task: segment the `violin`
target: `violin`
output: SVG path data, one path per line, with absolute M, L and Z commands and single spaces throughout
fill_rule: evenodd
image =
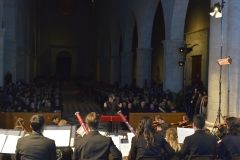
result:
M 31 133 L 30 129 L 29 129 L 25 126 L 23 122 L 19 121 L 21 120 L 15 116 L 14 118 L 22 128 L 26 133 Z

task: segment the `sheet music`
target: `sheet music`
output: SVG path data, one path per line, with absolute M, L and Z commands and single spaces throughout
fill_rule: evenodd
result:
M 131 148 L 131 142 L 129 143 L 121 143 L 120 147 L 120 151 L 121 151 L 123 157 L 126 156 L 128 156 Z
M 112 138 L 113 142 L 118 149 L 120 150 L 120 140 L 119 136 L 111 135 L 110 137 Z
M 128 140 L 128 141 L 131 146 L 132 139 L 135 135 L 131 132 L 129 132 L 128 134 L 127 132 Z
M 185 138 L 186 137 L 191 135 L 195 133 L 193 132 L 195 132 L 193 128 L 182 128 L 178 127 L 177 129 L 178 139 L 178 143 L 183 143 Z
M 56 146 L 61 147 L 65 146 L 69 146 L 70 142 L 70 130 L 44 130 L 43 134 L 44 136 L 49 138 L 55 140 L 55 142 Z
M 2 149 L 6 139 L 7 135 L 3 134 L 0 134 L 0 154 L 2 150 Z
M 82 126 L 81 127 L 80 126 L 76 132 L 82 136 L 82 138 L 85 134 L 85 132 Z
M 106 136 L 107 134 L 107 132 L 103 131 L 99 131 L 99 132 L 101 135 Z
M 22 137 L 20 136 L 8 135 L 6 141 L 5 140 L 5 145 L 3 146 L 2 153 L 5 153 L 14 154 L 15 152 L 18 139 Z

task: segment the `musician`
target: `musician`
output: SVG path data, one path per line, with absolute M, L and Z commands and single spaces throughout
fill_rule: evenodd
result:
M 223 123 L 219 123 L 216 127 L 215 125 L 214 128 L 217 128 L 219 132 L 220 133 L 216 136 L 220 139 L 221 139 L 225 136 L 227 135 L 227 127 L 226 118 L 227 120 L 228 116 L 223 116 L 224 123 L 223 121 Z
M 187 128 L 191 128 L 192 126 L 192 125 L 189 120 L 186 114 L 185 116 L 184 114 L 183 119 L 183 120 L 179 122 L 175 123 L 171 123 L 171 126 L 176 125 L 180 126 L 178 127 Z
M 193 119 L 193 127 L 195 132 L 193 135 L 189 136 L 184 139 L 183 145 L 179 153 L 179 158 L 183 158 L 187 156 L 188 156 L 188 160 L 190 159 L 192 155 L 213 155 L 217 145 L 217 142 L 215 137 L 206 133 L 205 132 L 204 128 L 205 124 L 205 120 L 204 116 L 199 115 L 195 115 Z
M 24 160 L 26 159 L 31 160 L 35 159 L 36 160 L 44 159 L 45 160 L 56 160 L 56 148 L 54 140 L 52 140 L 43 136 L 42 133 L 42 132 L 44 128 L 45 119 L 44 118 L 42 115 L 33 115 L 30 120 L 30 127 L 33 131 L 30 135 L 25 137 L 19 138 L 17 144 L 15 154 L 15 159 L 18 160 Z
M 108 98 L 108 101 L 104 103 L 104 107 L 105 115 L 108 116 L 115 116 L 122 106 L 122 105 L 120 102 L 119 105 L 117 101 L 114 101 L 115 97 L 114 94 L 110 94 Z M 108 132 L 113 132 L 114 128 L 113 130 L 113 124 L 112 122 L 108 122 L 107 129 Z
M 226 119 L 226 120 L 228 135 L 226 135 L 223 139 L 219 141 L 219 145 L 218 156 L 220 158 L 224 158 L 227 160 L 231 160 L 234 155 L 236 154 L 240 154 L 240 120 L 235 117 L 230 117 Z
M 24 119 L 22 118 L 17 118 L 17 119 L 14 125 L 14 130 L 23 130 L 25 129 L 21 126 L 24 125 Z M 20 123 L 21 123 L 21 124 L 20 125 Z
M 121 160 L 122 158 L 122 154 L 114 144 L 111 138 L 112 137 L 106 137 L 101 135 L 98 131 L 98 127 L 100 119 L 100 118 L 95 112 L 91 112 L 86 116 L 85 120 L 89 133 L 83 137 L 79 139 L 77 139 L 75 143 L 75 147 L 73 155 L 73 160 L 86 159 L 91 159 L 96 160 L 98 159 L 107 160 L 109 156 L 109 153 L 111 153 L 115 160 Z
M 155 132 L 152 126 L 152 121 L 150 117 L 146 116 L 141 119 L 136 132 L 136 136 L 132 138 L 130 153 L 128 159 L 129 160 L 135 160 L 139 158 L 137 157 L 144 156 L 155 156 L 162 155 L 161 151 L 162 149 L 166 151 L 167 155 L 166 159 L 171 159 L 174 155 L 175 152 L 174 151 L 170 145 L 166 141 L 163 136 L 159 133 L 155 133 Z
M 48 124 L 51 125 L 58 125 L 59 121 L 59 117 L 57 115 L 53 115 L 55 116 L 52 116 L 52 121 Z

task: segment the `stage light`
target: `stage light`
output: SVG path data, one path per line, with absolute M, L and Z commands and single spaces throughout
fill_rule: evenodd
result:
M 222 1 L 222 4 L 220 4 L 219 2 L 215 4 L 214 5 L 210 10 L 210 15 L 213 16 L 215 15 L 215 18 L 221 18 L 222 16 L 222 8 L 225 6 L 223 4 L 226 3 Z
M 184 61 L 180 61 L 178 62 L 179 66 L 184 66 Z
M 232 63 L 232 59 L 230 57 L 229 55 L 229 57 L 221 59 L 219 59 L 218 58 L 217 63 L 222 66 L 223 65 L 228 65 Z

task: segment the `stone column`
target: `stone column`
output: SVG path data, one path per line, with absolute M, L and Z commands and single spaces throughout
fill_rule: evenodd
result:
M 2 73 L 4 73 L 3 67 L 4 69 L 4 35 L 6 31 L 5 29 L 0 29 L 0 86 L 3 86 L 4 82 L 4 76 L 6 76 Z
M 25 80 L 28 84 L 29 83 L 30 77 L 30 51 L 25 51 L 25 56 L 26 54 L 25 59 L 26 57 L 25 62 L 26 62 L 25 71 L 26 76 L 25 74 Z
M 132 60 L 133 54 L 131 51 L 130 53 L 126 52 L 122 52 L 121 55 L 121 86 L 125 86 L 123 85 L 128 84 L 130 87 L 132 80 Z
M 33 71 L 33 77 L 35 78 L 37 75 L 37 68 L 38 60 L 38 56 L 36 55 L 34 55 L 33 62 L 33 68 L 34 66 Z
M 239 91 L 240 83 L 240 44 L 239 46 L 240 40 L 240 23 L 239 19 L 240 15 L 240 1 L 238 0 L 229 0 L 228 3 L 228 23 L 227 21 L 228 27 L 227 43 L 228 47 L 227 50 L 229 55 L 233 59 L 232 64 L 228 67 L 230 67 L 230 92 L 229 103 L 230 101 L 229 108 L 229 115 L 232 116 L 239 117 L 240 115 L 240 108 L 239 110 L 240 103 L 239 99 L 240 95 L 240 89 Z
M 178 62 L 183 60 L 184 53 L 180 53 L 179 50 L 179 49 L 182 45 L 184 41 L 178 40 L 165 40 L 163 41 L 164 49 L 164 71 L 163 86 L 163 90 L 170 89 L 170 91 L 177 92 L 178 92 L 182 89 L 183 73 L 182 75 L 183 69 L 181 66 L 179 66 Z
M 140 87 L 144 87 L 145 83 L 146 80 L 147 82 L 147 86 L 149 87 L 151 83 L 151 60 L 152 48 L 137 48 L 137 85 Z
M 119 59 L 119 55 L 111 55 L 110 64 L 110 84 L 112 84 L 112 85 L 116 83 L 117 82 L 119 82 L 120 73 L 119 70 L 119 63 L 120 65 L 119 61 L 120 63 Z

